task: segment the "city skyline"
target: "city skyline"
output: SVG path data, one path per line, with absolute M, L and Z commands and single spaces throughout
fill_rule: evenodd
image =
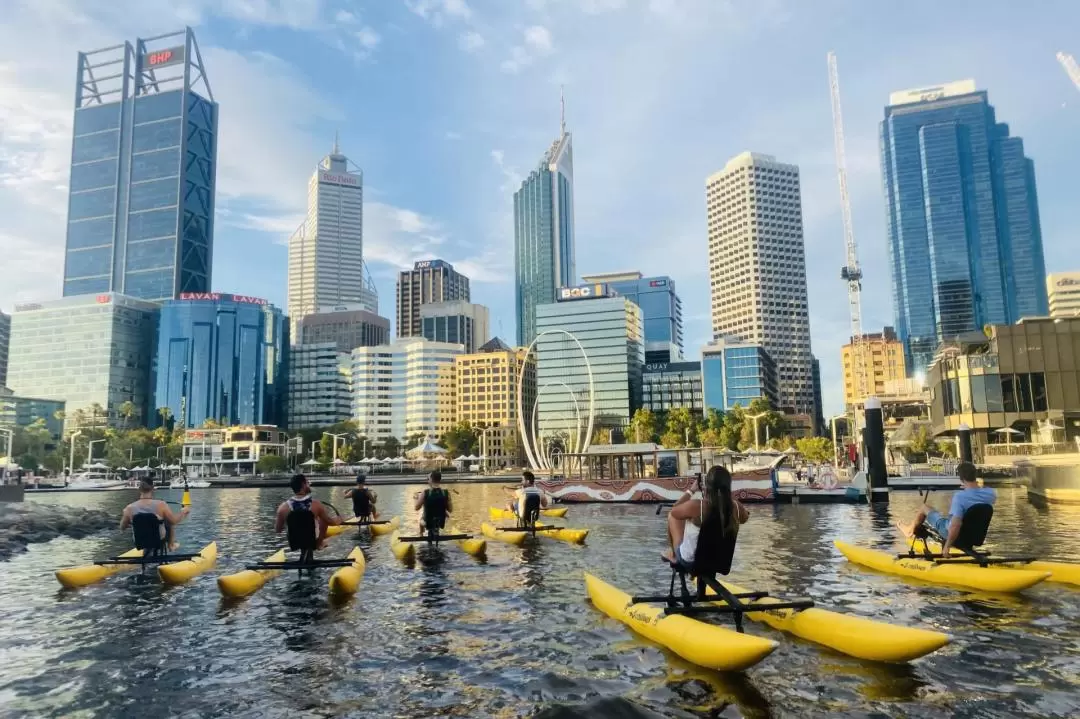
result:
M 513 336 L 511 297 L 509 196 L 558 120 L 550 98 L 565 83 L 582 156 L 575 180 L 578 273 L 613 271 L 630 264 L 674 277 L 683 296 L 688 347 L 700 346 L 708 336 L 704 227 L 700 218 L 700 178 L 743 149 L 765 152 L 799 165 L 803 179 L 813 344 L 823 363 L 827 407 L 841 404 L 835 351 L 847 336 L 846 304 L 836 301 L 835 267 L 843 263 L 832 153 L 824 52 L 835 48 L 845 68 L 845 105 L 855 222 L 868 286 L 885 282 L 885 224 L 876 145 L 876 120 L 890 91 L 975 75 L 1036 162 L 1048 271 L 1071 271 L 1065 249 L 1074 220 L 1063 177 L 1080 156 L 1071 134 L 1080 118 L 1080 98 L 1052 57 L 1055 50 L 1078 51 L 1056 28 L 1079 14 L 1076 9 L 1019 10 L 992 3 L 957 31 L 959 10 L 934 8 L 943 29 L 928 31 L 916 12 L 847 7 L 830 25 L 795 6 L 739 11 L 741 23 L 712 50 L 702 43 L 723 19 L 703 3 L 686 3 L 667 15 L 612 3 L 592 3 L 594 14 L 555 3 L 530 3 L 507 17 L 491 3 L 471 2 L 468 17 L 445 10 L 423 14 L 389 3 L 360 17 L 336 19 L 345 6 L 327 2 L 317 16 L 272 3 L 244 14 L 231 2 L 214 10 L 194 1 L 183 12 L 131 6 L 79 13 L 80 24 L 31 5 L 15 10 L 4 35 L 17 78 L 3 120 L 21 131 L 0 140 L 0 148 L 21 173 L 0 195 L 8 219 L 0 242 L 13 250 L 12 280 L 0 293 L 0 307 L 59 296 L 65 208 L 56 210 L 69 163 L 73 48 L 100 47 L 193 23 L 223 112 L 213 287 L 262 296 L 284 307 L 284 239 L 303 214 L 295 189 L 338 128 L 371 184 L 365 241 L 380 294 L 388 298 L 396 270 L 426 256 L 442 256 L 474 280 L 474 301 L 493 307 L 492 335 Z M 693 71 L 714 72 L 764 29 L 790 41 L 773 61 L 756 71 L 724 76 L 720 88 L 703 99 Z M 647 41 L 665 60 L 652 69 L 629 63 L 630 86 L 610 82 L 612 66 L 601 61 L 604 50 L 636 40 Z M 430 42 L 432 61 L 462 72 L 468 88 L 449 81 L 442 90 L 419 84 L 408 52 L 417 36 Z M 443 108 L 436 122 L 412 123 L 398 81 L 423 94 L 425 106 Z M 891 299 L 867 291 L 864 326 L 868 332 L 892 323 Z M 719 121 L 710 107 L 752 86 L 755 92 L 744 118 Z M 324 78 L 303 55 L 314 47 L 322 59 L 349 57 Z M 344 76 L 364 79 L 356 102 L 347 102 L 335 91 Z M 582 42 L 573 29 L 610 29 L 611 40 Z M 404 68 L 393 84 L 367 71 L 378 66 Z M 33 46 L 27 42 L 46 21 L 52 31 Z M 625 263 L 611 250 L 624 248 L 642 259 Z M 890 54 L 911 54 L 911 62 L 885 62 Z M 889 27 L 860 35 L 851 25 Z M 653 20 L 645 36 L 637 25 L 642 19 Z M 666 82 L 677 70 L 686 80 Z M 269 38 L 279 28 L 288 40 Z M 1005 33 L 1010 42 L 988 42 Z

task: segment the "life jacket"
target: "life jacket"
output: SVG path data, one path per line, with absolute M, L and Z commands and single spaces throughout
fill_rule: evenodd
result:
M 542 501 L 542 495 L 540 490 L 535 487 L 526 487 L 522 489 L 522 495 L 519 501 L 518 511 L 520 520 L 523 526 L 531 526 L 537 523 L 539 519 Z
M 286 518 L 287 535 L 290 549 L 301 551 L 302 556 L 311 554 L 315 550 L 317 539 L 317 530 L 315 516 L 311 509 L 313 499 L 310 495 L 303 498 L 293 497 L 287 500 L 290 510 Z
M 353 492 L 351 497 L 354 516 L 363 519 L 369 517 L 372 513 L 372 507 L 371 496 L 366 487 L 357 487 Z
M 424 523 L 427 529 L 443 529 L 446 523 L 449 494 L 448 490 L 441 488 L 430 488 L 425 490 L 423 500 L 423 507 Z
M 166 540 L 162 535 L 163 520 L 156 514 L 154 503 L 136 505 L 132 508 L 131 525 L 135 548 L 143 550 L 145 556 L 149 556 L 164 553 L 166 549 Z

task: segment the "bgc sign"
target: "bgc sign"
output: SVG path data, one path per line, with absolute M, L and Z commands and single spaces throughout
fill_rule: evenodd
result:
M 558 289 L 557 300 L 561 302 L 564 301 L 573 301 L 587 299 L 603 298 L 608 296 L 607 285 L 603 284 L 595 284 L 572 287 L 563 287 Z

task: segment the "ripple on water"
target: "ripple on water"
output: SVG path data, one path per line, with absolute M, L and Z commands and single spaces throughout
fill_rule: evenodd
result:
M 192 516 L 180 533 L 186 547 L 219 540 L 219 567 L 183 587 L 167 589 L 128 572 L 79 591 L 59 591 L 51 572 L 125 550 L 126 538 L 114 531 L 35 544 L 5 563 L 0 598 L 5 630 L 0 633 L 0 702 L 5 716 L 185 715 L 204 717 L 467 717 L 590 716 L 918 716 L 1076 716 L 1080 710 L 1080 591 L 1044 584 L 1016 598 L 961 592 L 868 572 L 848 564 L 831 546 L 834 538 L 894 547 L 893 521 L 912 512 L 916 496 L 896 495 L 891 508 L 808 505 L 752 508 L 753 518 L 742 532 L 733 581 L 791 595 L 807 595 L 829 609 L 948 631 L 955 639 L 939 652 L 906 666 L 863 663 L 754 624 L 748 630 L 782 643 L 768 659 L 740 676 L 705 671 L 648 642 L 591 608 L 585 597 L 581 572 L 590 570 L 630 592 L 666 588 L 669 575 L 655 559 L 664 546 L 664 519 L 648 507 L 590 505 L 572 508 L 567 524 L 592 530 L 585 547 L 547 540 L 522 548 L 489 541 L 486 563 L 467 556 L 456 547 L 419 551 L 415 568 L 405 567 L 390 554 L 387 537 L 343 536 L 332 540 L 331 554 L 343 556 L 354 543 L 364 548 L 369 564 L 358 595 L 342 602 L 329 601 L 324 573 L 308 579 L 283 574 L 247 600 L 224 602 L 213 580 L 277 549 L 269 520 L 283 490 L 196 490 Z M 1078 515 L 1030 507 L 1019 491 L 1005 490 L 995 516 L 994 541 L 1025 553 L 1045 544 L 1061 559 L 1080 561 L 1074 535 Z M 455 523 L 474 531 L 503 494 L 495 486 L 460 486 Z M 129 497 L 107 494 L 50 496 L 53 507 L 64 501 L 116 518 Z M 407 503 L 414 488 L 380 488 L 382 508 L 413 523 Z M 342 490 L 320 491 L 340 507 Z

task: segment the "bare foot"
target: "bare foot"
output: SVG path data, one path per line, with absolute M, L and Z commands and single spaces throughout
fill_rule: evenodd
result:
M 911 538 L 913 535 L 913 528 L 897 520 L 895 523 L 897 530 L 901 532 L 905 537 Z
M 317 544 L 316 550 L 320 550 L 325 549 L 327 545 L 327 540 L 325 539 L 321 539 Z
M 666 561 L 670 563 L 675 563 L 675 558 L 673 553 L 670 549 L 661 554 L 662 558 Z

